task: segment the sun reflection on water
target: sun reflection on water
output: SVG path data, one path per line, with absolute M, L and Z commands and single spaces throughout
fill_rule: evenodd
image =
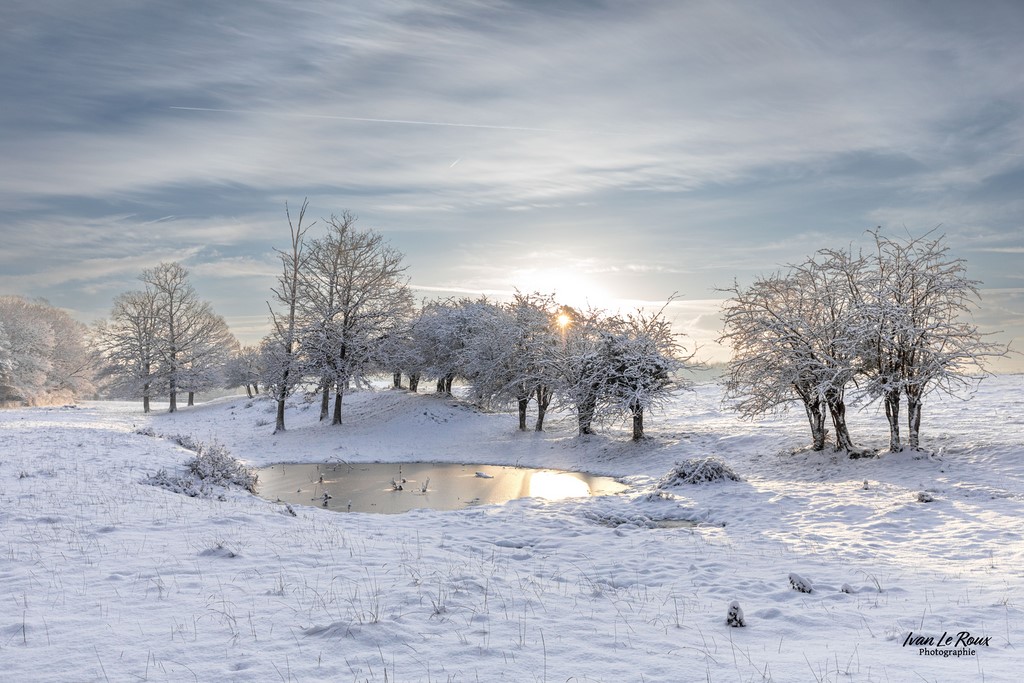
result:
M 569 498 L 590 496 L 591 491 L 589 485 L 584 481 L 568 473 L 546 472 L 534 472 L 530 478 L 528 496 L 554 500 L 559 500 Z

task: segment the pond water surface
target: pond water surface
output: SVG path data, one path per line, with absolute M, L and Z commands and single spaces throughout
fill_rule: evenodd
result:
M 628 488 L 611 478 L 556 470 L 487 465 L 432 463 L 324 463 L 318 464 L 279 464 L 258 470 L 260 497 L 294 504 L 313 505 L 334 510 L 383 513 L 400 513 L 419 508 L 455 510 L 477 505 L 501 503 L 524 497 L 536 497 L 552 500 L 618 493 Z

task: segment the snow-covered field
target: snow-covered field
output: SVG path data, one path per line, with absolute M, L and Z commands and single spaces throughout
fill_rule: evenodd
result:
M 451 399 L 389 391 L 347 396 L 344 426 L 320 425 L 315 406 L 289 410 L 289 432 L 274 436 L 272 405 L 264 400 L 222 399 L 171 415 L 144 416 L 136 403 L 86 403 L 77 408 L 0 410 L 0 679 L 15 681 L 825 681 L 1019 681 L 1024 639 L 1022 580 L 1024 576 L 1024 376 L 990 378 L 970 403 L 933 398 L 925 406 L 922 440 L 935 454 L 898 453 L 862 461 L 803 451 L 809 433 L 800 414 L 748 424 L 721 409 L 717 385 L 702 385 L 647 421 L 650 440 L 634 445 L 618 428 L 581 440 L 568 419 L 552 420 L 546 433 L 517 433 L 513 415 L 480 413 Z M 164 439 L 136 433 L 143 429 L 219 442 L 253 466 L 283 461 L 452 461 L 556 467 L 617 476 L 634 488 L 624 496 L 557 502 L 532 499 L 456 512 L 417 511 L 397 516 L 333 512 L 314 507 L 287 509 L 235 489 L 211 498 L 192 498 L 142 483 L 154 471 L 179 468 L 193 454 Z M 681 460 L 706 456 L 722 458 L 744 481 L 673 487 L 670 497 L 653 496 L 655 482 Z M 854 437 L 865 446 L 887 444 L 885 420 L 872 408 L 850 415 Z M 701 519 L 695 528 L 652 528 L 651 519 Z M 726 626 L 727 609 L 735 599 L 745 614 L 746 628 Z M 792 572 L 813 588 L 810 594 L 793 590 Z M 933 639 L 929 655 L 907 637 Z M 965 631 L 978 643 L 957 646 Z M 974 654 L 942 656 L 955 648 Z

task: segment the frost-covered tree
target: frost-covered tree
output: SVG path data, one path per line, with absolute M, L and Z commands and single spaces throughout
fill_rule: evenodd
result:
M 260 350 L 258 346 L 247 345 L 235 348 L 226 365 L 224 376 L 224 388 L 233 389 L 240 386 L 244 387 L 250 398 L 259 393 L 259 383 L 262 379 L 262 374 Z
M 469 382 L 471 396 L 482 405 L 499 407 L 516 406 L 520 430 L 526 430 L 529 401 L 537 400 L 536 431 L 542 431 L 547 410 L 554 399 L 575 412 L 580 434 L 590 434 L 595 422 L 625 412 L 633 418 L 636 438 L 643 438 L 643 414 L 658 404 L 677 383 L 676 371 L 688 361 L 662 312 L 610 318 L 597 309 L 584 312 L 556 305 L 553 295 L 517 293 L 511 302 L 500 304 L 484 298 L 426 302 L 410 328 L 407 354 L 413 367 L 438 378 L 438 392 L 450 392 L 453 379 L 459 377 Z
M 0 383 L 7 384 L 7 379 L 13 370 L 14 364 L 14 355 L 11 346 L 10 339 L 5 330 L 3 320 L 0 320 Z
M 85 343 L 87 328 L 44 300 L 29 300 L 16 296 L 0 296 L 0 400 L 19 400 L 34 404 L 68 401 L 93 392 L 92 378 L 93 368 Z
M 786 273 L 759 279 L 746 290 L 733 286 L 724 312 L 725 332 L 722 338 L 734 347 L 727 383 L 727 395 L 742 415 L 750 417 L 784 406 L 796 396 L 802 401 L 810 421 L 814 449 L 824 447 L 826 408 L 835 426 L 837 450 L 853 448 L 845 422 L 845 394 L 855 382 L 861 395 L 883 401 L 890 430 L 890 451 L 902 448 L 900 429 L 901 397 L 906 397 L 910 447 L 918 448 L 923 396 L 935 388 L 952 394 L 969 387 L 984 374 L 985 360 L 1008 353 L 1007 347 L 989 342 L 967 318 L 979 300 L 978 283 L 967 278 L 965 261 L 951 256 L 942 236 L 895 239 L 873 230 L 874 248 L 867 256 L 848 250 L 823 250 Z
M 482 307 L 490 305 L 484 297 L 476 302 L 469 299 L 432 301 L 424 304 L 418 318 L 413 322 L 411 331 L 414 353 L 423 361 L 423 374 L 437 378 L 437 393 L 451 393 L 452 383 L 457 376 L 465 376 L 464 371 L 466 356 L 465 350 L 472 333 L 472 306 Z
M 830 413 L 835 431 L 837 450 L 854 450 L 846 421 L 846 393 L 858 370 L 857 342 L 859 274 L 862 268 L 861 261 L 849 251 L 826 250 L 798 265 L 791 266 L 788 272 L 758 278 L 746 289 L 736 285 L 724 291 L 732 295 L 726 303 L 723 315 L 725 330 L 720 340 L 730 343 L 733 352 L 726 381 L 726 396 L 743 417 L 752 417 L 784 408 L 796 399 L 801 402 L 809 419 L 813 450 L 824 449 L 826 436 L 825 418 Z
M 259 380 L 273 397 L 276 404 L 278 417 L 282 417 L 284 402 L 293 394 L 295 389 L 302 378 L 295 351 L 290 355 L 286 354 L 285 349 L 276 335 L 272 333 L 262 339 L 259 345 Z M 280 389 L 284 386 L 290 387 L 286 393 Z M 280 398 L 284 392 L 284 399 Z
M 561 347 L 556 361 L 559 379 L 557 389 L 560 404 L 571 409 L 576 415 L 578 433 L 583 436 L 593 433 L 594 422 L 599 416 L 600 402 L 604 396 L 603 390 L 607 376 L 606 368 L 602 362 L 600 348 L 606 332 L 604 312 L 593 309 L 584 312 L 564 305 L 560 311 L 562 332 Z
M 509 348 L 511 353 L 510 366 L 513 381 L 507 386 L 514 389 L 519 415 L 520 430 L 526 430 L 526 409 L 531 398 L 537 402 L 537 415 L 534 430 L 542 432 L 547 411 L 552 401 L 559 381 L 558 356 L 562 346 L 561 326 L 559 325 L 558 308 L 554 300 L 554 295 L 524 294 L 517 292 L 511 303 L 506 306 L 512 326 L 513 335 Z
M 8 388 L 4 391 L 13 398 L 33 403 L 42 401 L 47 389 L 47 380 L 52 369 L 52 352 L 55 341 L 53 331 L 47 323 L 37 315 L 38 305 L 21 297 L 5 296 L 0 298 L 0 320 L 3 324 L 8 347 L 11 351 L 7 372 L 0 379 L 0 383 Z
M 311 243 L 305 266 L 300 272 L 300 293 L 299 306 L 303 320 L 302 341 L 308 373 L 322 377 L 322 418 L 325 413 L 329 389 L 334 389 L 333 424 L 341 424 L 343 392 L 350 382 L 358 381 L 373 368 L 379 344 L 390 335 L 398 332 L 404 325 L 412 307 L 412 300 L 404 273 L 403 255 L 388 245 L 379 233 L 355 228 L 356 218 L 346 211 L 341 217 L 333 216 L 327 221 L 327 235 Z
M 96 366 L 88 345 L 89 337 L 89 327 L 73 319 L 66 312 L 46 304 L 43 309 L 43 316 L 49 325 L 54 337 L 54 344 L 51 350 L 51 369 L 49 374 L 47 391 L 52 395 L 67 396 L 70 400 L 95 394 L 96 388 L 94 383 Z
M 986 340 L 969 318 L 979 299 L 978 282 L 967 277 L 965 260 L 950 255 L 943 235 L 901 239 L 884 236 L 880 229 L 872 232 L 874 247 L 864 279 L 861 312 L 864 323 L 861 352 L 867 377 L 866 390 L 869 396 L 883 400 L 890 429 L 890 451 L 902 449 L 899 421 L 901 395 L 906 397 L 909 447 L 919 448 L 922 400 L 934 388 L 952 394 L 971 387 L 984 372 L 987 358 L 1007 354 L 1007 348 Z
M 418 314 L 414 306 L 410 306 L 396 322 L 395 329 L 388 333 L 377 342 L 374 349 L 374 365 L 378 371 L 392 375 L 392 388 L 403 389 L 403 373 L 409 377 L 408 389 L 415 393 L 417 389 L 418 375 L 422 370 L 422 361 L 415 352 L 411 331 L 414 322 Z
M 662 404 L 674 390 L 685 385 L 678 373 L 691 365 L 694 354 L 685 350 L 664 314 L 665 307 L 653 313 L 641 310 L 625 315 L 610 316 L 599 310 L 590 310 L 585 313 L 563 306 L 554 321 L 562 328 L 556 354 L 559 377 L 555 386 L 561 403 L 573 409 L 576 414 L 579 435 L 592 434 L 594 423 L 625 415 L 631 420 L 633 440 L 644 438 L 644 414 Z
M 293 223 L 287 205 L 286 210 L 290 233 L 289 247 L 285 250 L 275 250 L 280 259 L 282 270 L 278 278 L 278 286 L 271 289 L 276 302 L 282 309 L 278 311 L 268 302 L 273 330 L 261 343 L 261 356 L 266 386 L 272 388 L 277 404 L 276 420 L 274 433 L 285 431 L 285 402 L 302 379 L 298 342 L 298 316 L 301 287 L 301 275 L 306 265 L 305 234 L 312 225 L 302 226 L 309 201 L 304 200 L 299 213 L 297 223 Z
M 392 374 L 394 388 L 402 388 L 402 374 L 406 375 L 408 379 L 407 389 L 413 393 L 417 392 L 420 379 L 429 366 L 426 350 L 417 335 L 424 309 L 410 305 L 397 322 L 395 329 L 380 340 L 376 347 L 375 364 L 380 371 Z
M 644 413 L 661 406 L 674 389 L 685 385 L 678 375 L 693 359 L 695 353 L 684 350 L 670 323 L 665 317 L 664 308 L 652 314 L 641 310 L 623 317 L 616 317 L 607 322 L 598 350 L 598 356 L 604 368 L 603 390 L 610 410 L 627 413 L 631 417 L 633 441 L 644 438 Z
M 459 309 L 461 321 L 466 333 L 458 362 L 459 373 L 472 384 L 472 395 L 483 406 L 504 406 L 512 402 L 518 402 L 520 416 L 520 428 L 525 429 L 526 404 L 529 399 L 529 393 L 517 363 L 520 357 L 517 351 L 520 334 L 511 311 L 502 305 L 484 300 L 472 302 L 463 302 Z

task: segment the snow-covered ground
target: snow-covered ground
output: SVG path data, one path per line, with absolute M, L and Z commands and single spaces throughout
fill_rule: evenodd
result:
M 273 408 L 265 399 L 226 398 L 168 415 L 143 416 L 137 404 L 96 402 L 73 408 L 0 410 L 0 679 L 16 681 L 854 681 L 1019 681 L 1024 639 L 1022 580 L 1024 576 L 1024 376 L 991 378 L 971 402 L 932 399 L 925 407 L 922 439 L 935 454 L 898 453 L 861 461 L 801 450 L 809 438 L 800 414 L 748 424 L 721 409 L 717 385 L 700 386 L 648 421 L 649 440 L 634 445 L 619 428 L 580 440 L 569 419 L 554 419 L 544 434 L 516 432 L 513 415 L 480 413 L 452 399 L 387 391 L 349 395 L 341 428 L 318 424 L 316 407 L 300 406 L 288 412 L 289 432 L 272 436 Z M 287 509 L 238 490 L 207 498 L 191 498 L 142 482 L 159 468 L 178 469 L 192 454 L 166 440 L 136 433 L 144 429 L 219 442 L 253 466 L 285 461 L 453 461 L 554 467 L 617 476 L 634 488 L 623 496 L 556 502 L 531 499 L 455 512 L 418 511 L 396 516 L 334 512 L 314 507 Z M 724 459 L 744 480 L 671 488 L 669 497 L 652 495 L 655 483 L 681 460 L 707 456 Z M 884 419 L 874 407 L 851 416 L 857 442 L 879 448 L 888 442 Z M 735 599 L 745 614 L 746 628 L 726 626 L 727 610 Z M 701 519 L 694 528 L 651 528 L 658 519 Z M 964 631 L 977 640 L 962 656 L 946 656 Z M 794 572 L 813 588 L 806 594 L 790 586 Z M 911 637 L 936 640 L 925 655 Z

